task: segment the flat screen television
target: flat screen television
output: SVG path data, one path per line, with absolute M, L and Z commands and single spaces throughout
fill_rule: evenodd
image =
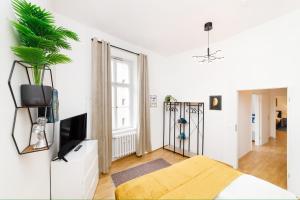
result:
M 58 157 L 60 159 L 64 159 L 64 156 L 68 153 L 74 148 L 82 141 L 86 139 L 87 125 L 87 113 L 65 119 L 60 121 L 60 141 Z

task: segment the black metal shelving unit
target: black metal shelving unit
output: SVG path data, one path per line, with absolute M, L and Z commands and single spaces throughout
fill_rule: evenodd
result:
M 169 150 L 175 153 L 177 153 L 183 156 L 190 157 L 200 154 L 200 145 L 201 147 L 201 156 L 204 152 L 204 102 L 164 102 L 163 107 L 163 149 Z M 177 121 L 182 118 L 188 122 L 184 124 Z M 182 138 L 183 134 L 185 137 Z
M 12 130 L 11 134 L 16 148 L 19 155 L 20 154 L 21 155 L 31 153 L 48 150 L 52 145 L 54 143 L 55 127 L 54 111 L 52 106 L 51 104 L 46 106 L 32 106 L 28 107 L 18 104 L 15 95 L 15 93 L 12 86 L 12 80 L 16 67 L 20 67 L 26 70 L 26 77 L 28 80 L 28 84 L 32 84 L 30 77 L 29 72 L 33 67 L 27 65 L 21 61 L 14 60 L 10 73 L 8 81 L 8 84 L 15 108 L 14 115 Z M 52 137 L 51 144 L 49 144 L 46 131 L 43 132 L 46 144 L 46 147 L 40 148 L 33 148 L 32 139 L 32 130 L 35 123 L 36 125 L 31 109 L 36 109 L 36 113 L 38 113 L 38 108 L 44 108 L 44 117 L 47 117 L 47 112 L 50 108 L 52 111 L 52 123 L 48 122 L 47 124 L 51 124 L 52 126 Z M 28 113 L 31 124 L 29 139 L 28 146 L 23 149 L 20 149 L 20 148 L 15 137 L 15 130 L 18 113 L 21 109 L 25 109 Z M 44 90 L 43 85 L 44 87 L 44 80 L 45 72 L 49 72 L 50 76 L 51 84 L 52 89 L 54 89 L 52 72 L 50 68 L 46 66 L 45 65 L 42 71 L 42 81 L 41 88 L 44 99 L 45 103 L 46 102 Z

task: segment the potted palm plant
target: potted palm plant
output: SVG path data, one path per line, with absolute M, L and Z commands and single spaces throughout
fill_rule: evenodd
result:
M 14 54 L 20 58 L 22 62 L 26 63 L 31 66 L 33 85 L 21 85 L 21 100 L 23 106 L 44 106 L 50 104 L 52 96 L 52 87 L 42 85 L 43 71 L 46 66 L 49 67 L 58 64 L 68 63 L 71 62 L 71 58 L 59 52 L 63 49 L 71 50 L 71 46 L 67 39 L 78 41 L 79 39 L 77 34 L 63 27 L 57 26 L 56 27 L 54 18 L 52 14 L 44 9 L 25 0 L 12 0 L 12 5 L 16 16 L 16 20 L 12 21 L 12 25 L 18 34 L 19 44 L 11 48 Z

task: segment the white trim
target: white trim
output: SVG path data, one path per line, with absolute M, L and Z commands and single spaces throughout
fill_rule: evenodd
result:
M 128 128 L 124 129 L 115 130 L 111 133 L 113 133 L 113 138 L 114 136 L 115 135 L 121 135 L 125 133 L 134 132 L 135 132 L 136 134 L 137 130 L 136 128 Z

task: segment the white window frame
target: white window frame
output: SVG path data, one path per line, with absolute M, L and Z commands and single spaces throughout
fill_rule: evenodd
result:
M 114 112 L 112 112 L 112 115 L 114 115 L 114 122 L 116 127 L 111 131 L 116 132 L 118 132 L 129 129 L 133 129 L 136 128 L 134 124 L 134 93 L 135 95 L 134 88 L 135 90 L 134 83 L 134 70 L 133 63 L 132 61 L 121 58 L 120 57 L 112 56 L 111 59 L 111 66 L 113 69 L 113 75 L 115 82 L 112 79 L 112 91 L 114 94 L 114 105 L 116 106 L 111 109 L 116 108 Z M 117 102 L 118 98 L 117 89 L 119 87 L 129 88 L 129 100 L 128 104 L 129 110 L 129 117 L 130 125 L 126 127 L 118 128 L 118 109 Z M 129 83 L 118 83 L 116 77 L 117 79 L 117 63 L 120 62 L 125 63 L 128 65 L 129 79 Z

